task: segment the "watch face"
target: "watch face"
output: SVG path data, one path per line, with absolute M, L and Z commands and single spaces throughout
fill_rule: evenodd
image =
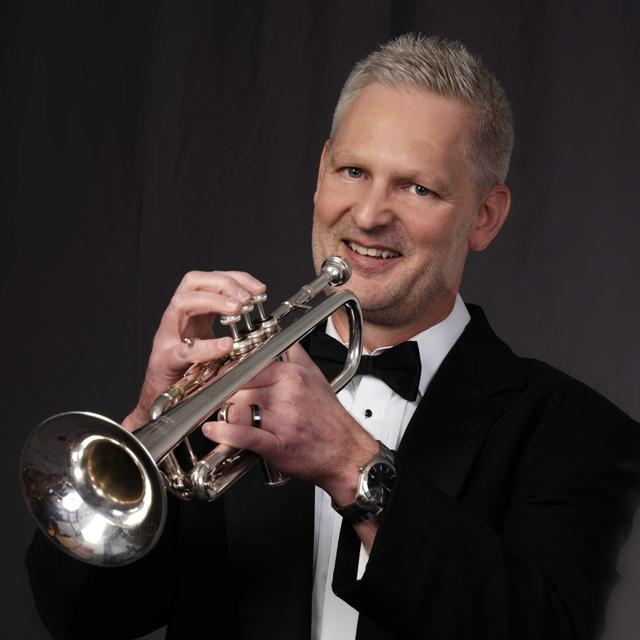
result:
M 396 476 L 394 469 L 389 465 L 382 462 L 378 462 L 372 466 L 369 470 L 367 478 L 367 489 L 370 496 L 379 506 L 385 506 L 391 493 Z

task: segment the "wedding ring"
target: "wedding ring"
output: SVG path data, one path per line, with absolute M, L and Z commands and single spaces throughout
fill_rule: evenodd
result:
M 218 409 L 217 414 L 216 420 L 218 421 L 227 422 L 228 412 L 229 409 L 232 405 L 232 403 L 225 403 Z
M 261 427 L 262 419 L 261 407 L 257 404 L 250 404 L 251 414 L 251 425 L 257 427 Z
M 251 404 L 249 407 L 251 411 L 251 426 L 261 427 L 262 419 L 261 407 L 256 404 Z M 225 403 L 217 410 L 216 421 L 228 422 L 228 412 L 233 403 Z

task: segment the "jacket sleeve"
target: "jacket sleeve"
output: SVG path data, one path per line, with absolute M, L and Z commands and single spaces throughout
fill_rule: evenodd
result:
M 455 501 L 432 484 L 422 469 L 403 466 L 399 459 L 396 486 L 375 539 L 363 579 L 356 581 L 354 565 L 337 560 L 333 586 L 335 593 L 359 611 L 367 624 L 372 622 L 392 637 L 404 638 L 573 639 L 595 638 L 601 629 L 607 597 L 615 581 L 617 556 L 623 541 L 630 529 L 640 481 L 638 425 L 628 419 L 590 430 L 547 451 L 545 455 L 518 471 L 512 486 L 505 488 L 504 506 L 493 523 L 473 501 Z M 349 540 L 355 537 L 353 530 L 344 523 L 338 555 L 348 553 Z

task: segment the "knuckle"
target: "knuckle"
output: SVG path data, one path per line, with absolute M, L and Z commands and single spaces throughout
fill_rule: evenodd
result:
M 213 277 L 218 281 L 219 281 L 219 284 L 223 285 L 227 283 L 231 280 L 231 278 L 228 273 L 227 273 L 223 271 L 213 271 L 209 273 Z
M 172 309 L 181 313 L 185 312 L 187 308 L 187 298 L 184 293 L 179 293 L 175 292 L 171 298 L 171 302 L 169 303 Z
M 252 289 L 254 289 L 256 292 L 266 290 L 266 285 L 263 283 L 250 273 L 245 271 L 237 272 L 239 277 L 244 279 Z
M 215 277 L 216 283 L 216 287 L 217 291 L 224 294 L 235 293 L 235 289 L 237 288 L 237 282 L 229 273 L 220 271 L 216 271 L 211 274 Z
M 188 271 L 184 276 L 181 282 L 181 286 L 184 286 L 185 288 L 189 288 L 193 286 L 196 276 L 197 272 L 193 271 Z
M 292 386 L 292 391 L 294 392 L 299 389 L 305 383 L 305 379 L 304 370 L 300 367 L 292 364 L 288 364 L 285 373 Z

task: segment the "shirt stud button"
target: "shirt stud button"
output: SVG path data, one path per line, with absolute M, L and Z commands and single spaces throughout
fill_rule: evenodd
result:
M 366 409 L 364 413 L 365 417 L 368 418 L 372 417 L 373 414 L 371 410 L 370 409 Z

